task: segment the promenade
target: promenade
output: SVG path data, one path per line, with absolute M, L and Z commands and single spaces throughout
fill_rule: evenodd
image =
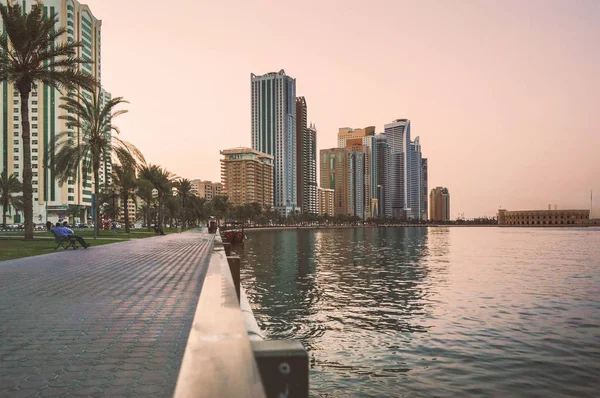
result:
M 196 232 L 187 232 L 130 241 L 87 249 L 62 251 L 46 255 L 0 262 L 0 397 L 101 396 L 172 396 L 212 248 L 213 235 Z

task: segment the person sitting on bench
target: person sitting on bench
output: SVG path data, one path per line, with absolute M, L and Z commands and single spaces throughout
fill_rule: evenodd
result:
M 71 239 L 75 239 L 81 246 L 87 249 L 89 246 L 82 237 L 75 235 L 73 231 L 71 229 L 67 227 L 67 222 L 65 221 L 62 226 L 58 223 L 57 223 L 55 228 L 54 229 L 55 232 L 58 237 L 66 237 Z

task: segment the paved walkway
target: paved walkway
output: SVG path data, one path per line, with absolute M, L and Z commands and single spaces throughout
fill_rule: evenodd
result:
M 0 262 L 0 397 L 93 396 L 125 396 L 164 397 L 172 395 L 207 266 L 214 235 L 190 232 L 142 239 L 76 251 L 69 250 L 36 257 Z

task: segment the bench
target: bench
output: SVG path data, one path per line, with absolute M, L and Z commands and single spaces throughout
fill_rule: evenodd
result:
M 56 250 L 60 247 L 61 247 L 66 250 L 67 249 L 71 247 L 75 250 L 78 248 L 76 239 L 71 237 L 61 237 L 57 236 L 54 230 L 51 230 L 52 233 L 55 239 L 55 243 L 58 245 L 53 249 Z

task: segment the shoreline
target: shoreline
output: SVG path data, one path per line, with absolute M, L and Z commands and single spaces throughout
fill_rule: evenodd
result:
M 470 227 L 480 228 L 484 227 L 493 228 L 517 228 L 521 229 L 534 228 L 538 229 L 541 228 L 584 228 L 597 227 L 599 226 L 594 224 L 576 225 L 525 225 L 521 226 L 509 225 L 472 225 L 468 224 L 464 225 L 438 225 L 440 224 L 430 225 L 408 224 L 407 225 L 397 224 L 392 225 L 383 225 L 379 226 L 375 225 L 360 225 L 354 226 L 344 225 L 322 226 L 272 226 L 250 227 L 245 227 L 244 231 L 285 230 L 316 229 L 330 230 L 331 229 L 343 229 L 366 228 L 410 228 L 414 227 L 421 228 L 432 228 L 453 227 L 457 227 L 461 228 Z

